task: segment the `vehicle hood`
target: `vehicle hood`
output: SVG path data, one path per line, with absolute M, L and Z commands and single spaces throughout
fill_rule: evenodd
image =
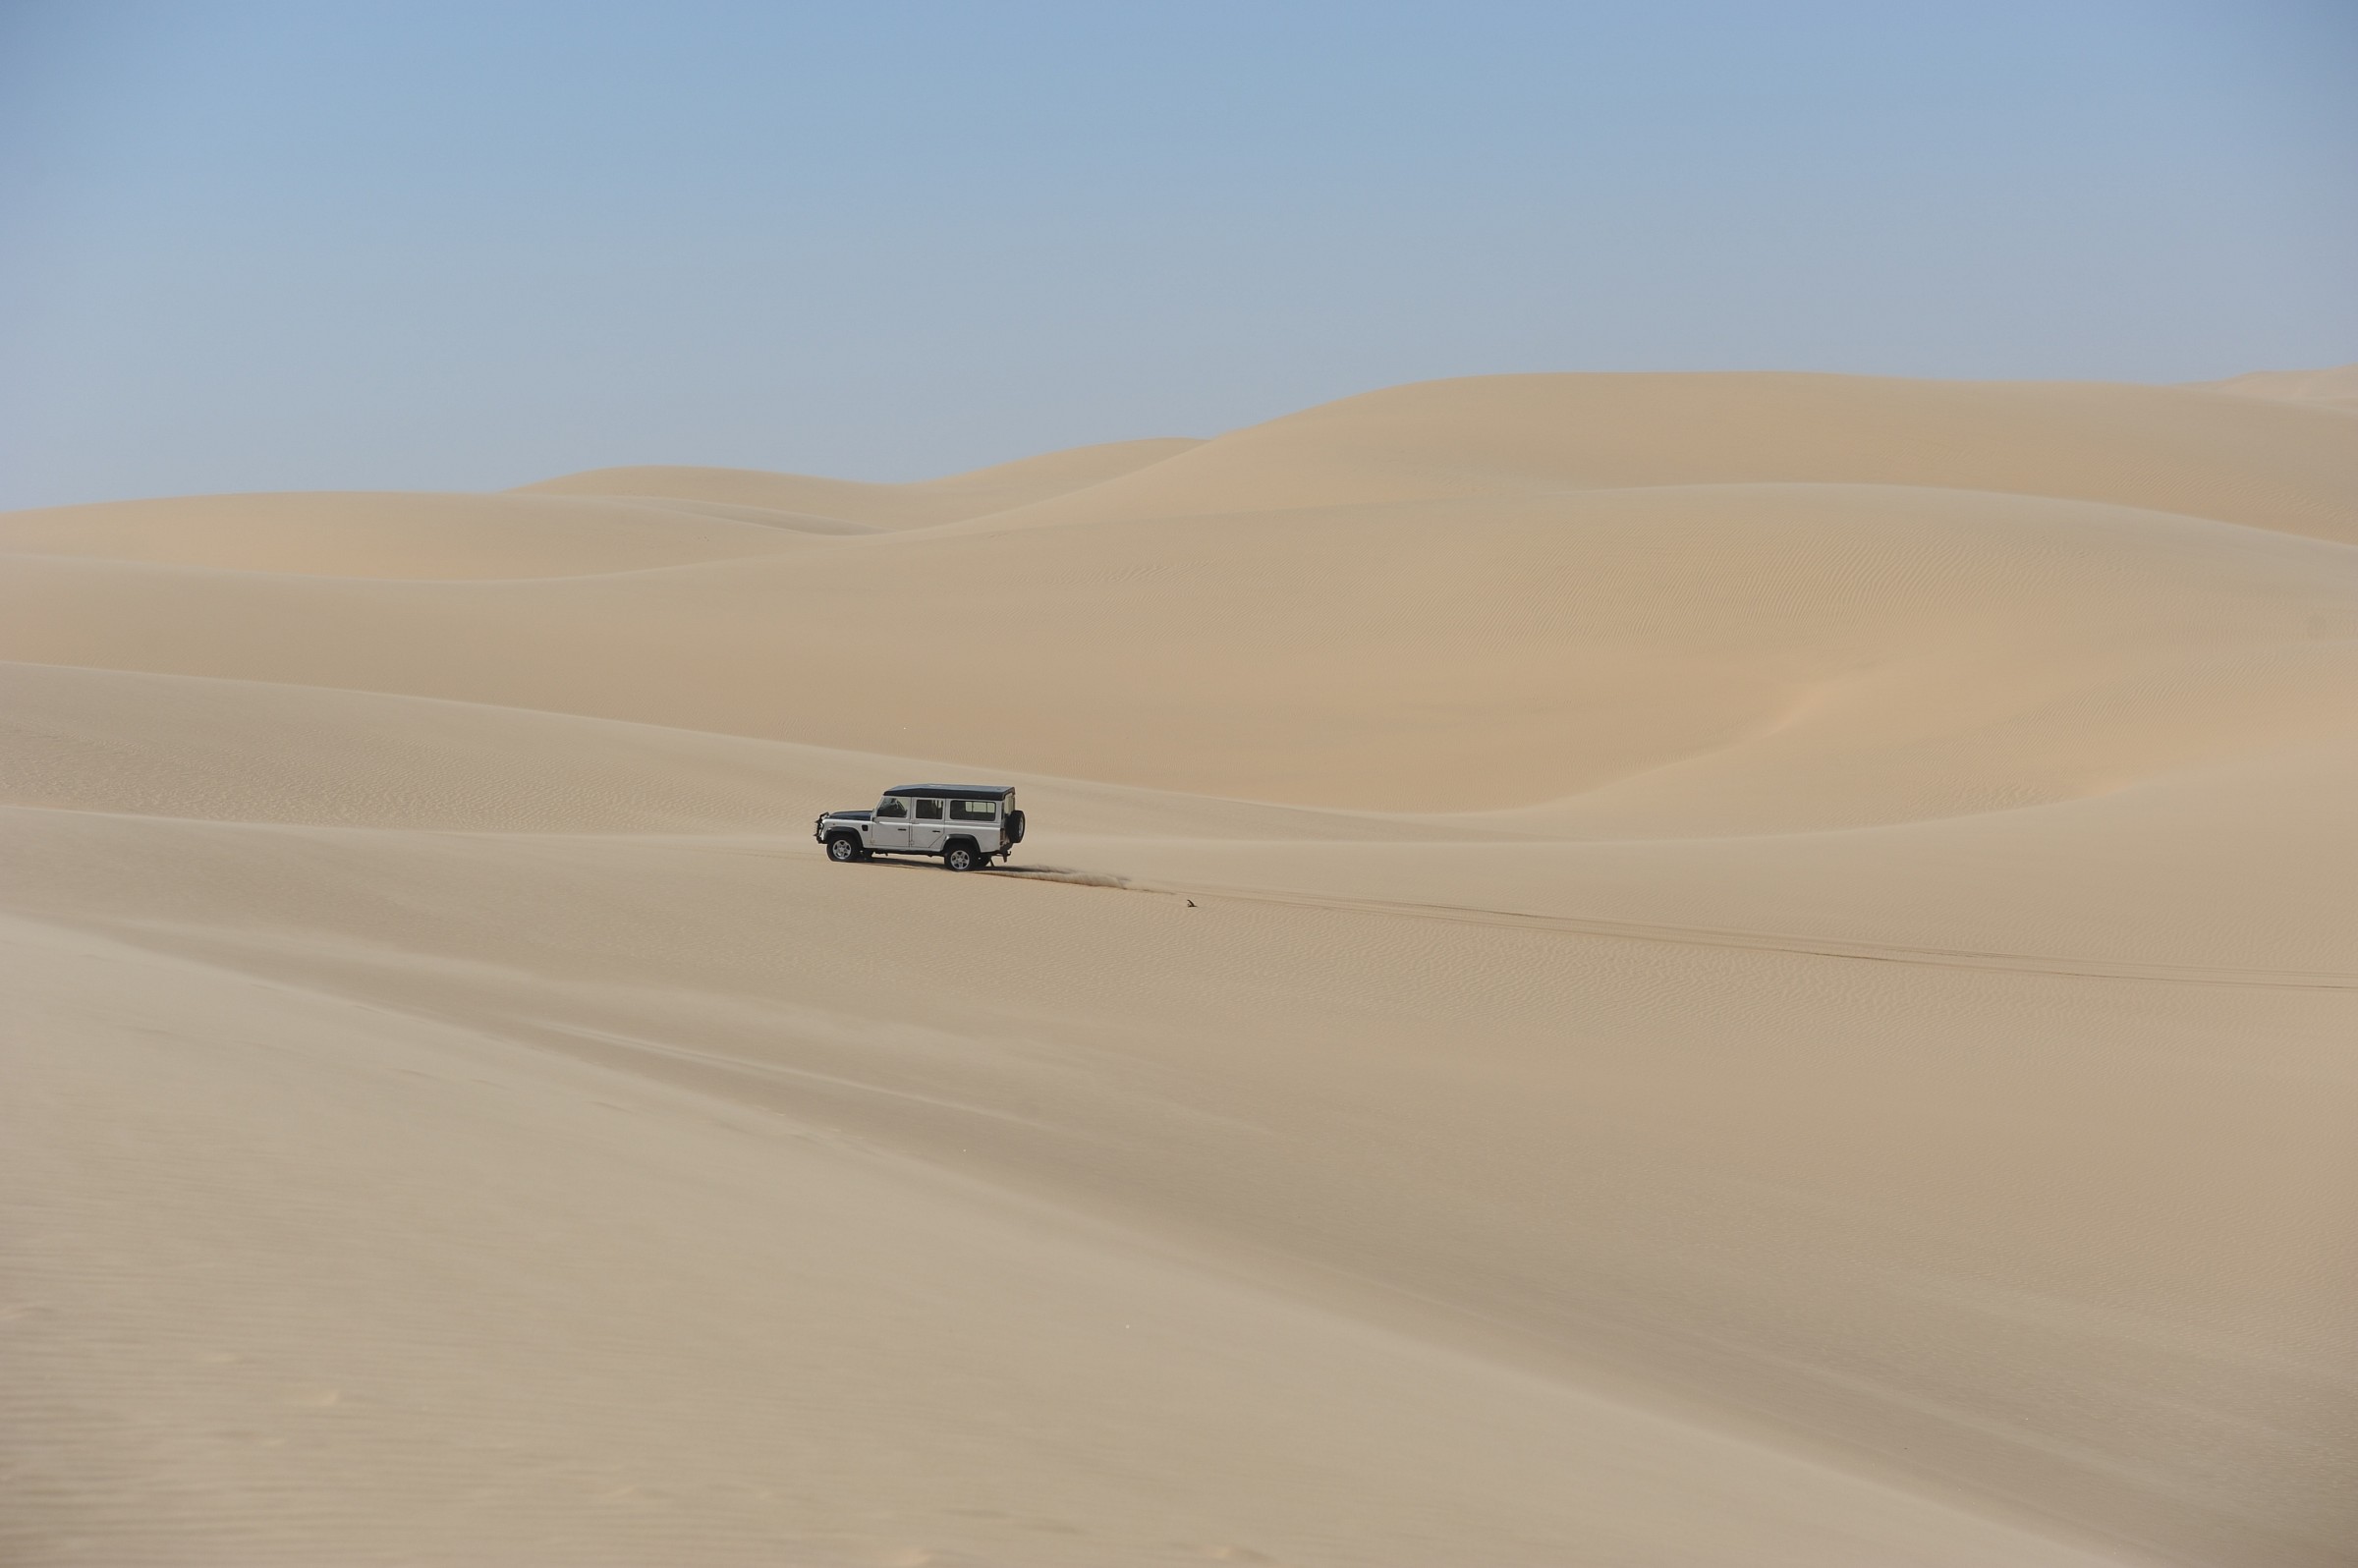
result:
M 825 817 L 836 819 L 867 820 L 872 819 L 872 810 L 841 810 L 824 812 Z

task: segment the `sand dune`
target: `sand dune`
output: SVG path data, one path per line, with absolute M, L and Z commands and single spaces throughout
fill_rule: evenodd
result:
M 325 578 L 52 556 L 23 560 L 0 588 L 0 657 L 427 696 L 894 754 L 928 749 L 970 763 L 1239 797 L 1392 812 L 1624 804 L 1642 831 L 1768 830 L 1902 819 L 2055 800 L 2339 724 L 2348 709 L 2358 555 L 2328 541 L 2110 507 L 1929 489 L 1742 485 L 1361 506 L 991 532 L 905 532 L 675 568 L 467 582 Z
M 554 502 L 536 497 L 359 493 L 245 495 L 89 505 L 0 514 L 0 551 L 337 578 L 449 580 L 612 572 L 785 552 L 806 532 L 836 534 L 847 531 L 827 519 L 752 518 L 657 501 Z
M 1797 374 L 1497 376 L 1415 384 L 1351 398 L 1237 432 L 1097 486 L 1025 508 L 1022 521 L 1088 521 L 1386 501 L 1628 487 L 1769 482 L 1910 485 L 2105 502 L 2358 542 L 2348 501 L 2358 463 L 2346 425 L 2319 415 L 2179 389 L 2073 383 L 1944 383 Z
M 871 528 L 896 529 L 936 525 L 1039 502 L 1100 483 L 1172 457 L 1201 443 L 1183 437 L 1112 443 L 1063 451 L 938 479 L 908 484 L 870 483 L 744 470 L 658 466 L 601 469 L 524 485 L 515 494 L 652 498 L 736 504 L 835 519 Z
M 1557 376 L 1398 387 L 1203 442 L 1123 442 L 903 487 L 710 470 L 606 469 L 494 496 L 216 497 L 0 516 L 0 947 L 12 972 L 0 1542 L 12 1561 L 1074 1562 L 2331 1565 L 2358 1540 L 2358 443 L 2344 415 L 2237 389 L 1931 384 L 1808 376 Z M 824 863 L 808 820 L 902 778 L 960 773 L 1017 781 L 1036 827 L 1010 874 Z
M 2348 412 L 2358 412 L 2358 364 L 2326 369 L 2253 372 L 2206 385 L 2208 389 L 2236 395 L 2285 401 Z

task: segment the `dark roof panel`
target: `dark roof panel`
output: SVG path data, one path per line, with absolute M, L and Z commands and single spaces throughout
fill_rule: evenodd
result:
M 1015 793 L 1014 786 L 970 784 L 908 784 L 889 788 L 882 793 L 887 796 L 904 796 L 1004 800 Z

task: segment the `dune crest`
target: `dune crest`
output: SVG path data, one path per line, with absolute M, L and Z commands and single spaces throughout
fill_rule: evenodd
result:
M 585 495 L 726 503 L 820 516 L 872 528 L 892 529 L 924 527 L 983 515 L 1076 491 L 1154 465 L 1201 444 L 1185 437 L 1122 442 L 1072 449 L 935 479 L 903 484 L 875 483 L 734 469 L 651 466 L 592 470 L 521 486 L 513 494 Z
M 2358 412 L 2358 364 L 2321 369 L 2252 372 L 2211 383 L 2197 383 L 2207 389 L 2241 396 L 2282 401 L 2344 412 Z
M 0 514 L 0 552 L 337 578 L 453 580 L 589 574 L 769 554 L 793 548 L 795 531 L 659 501 L 559 502 L 521 496 L 362 492 L 233 495 L 95 504 Z
M 2204 389 L 1747 374 L 1501 376 L 1389 388 L 1217 437 L 1093 446 L 905 486 L 686 467 L 594 470 L 493 495 L 215 496 L 0 515 L 0 957 L 17 1010 L 0 1111 L 0 1553 L 15 1561 L 1206 1562 L 2330 1566 L 2358 1539 L 2358 445 L 2326 373 Z M 1034 827 L 1010 872 L 826 863 L 810 819 L 908 778 L 1015 782 Z

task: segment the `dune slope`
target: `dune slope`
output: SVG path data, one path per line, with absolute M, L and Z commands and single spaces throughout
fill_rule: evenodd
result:
M 1400 387 L 1203 442 L 1125 442 L 905 487 L 702 470 L 605 470 L 492 497 L 223 497 L 0 517 L 0 955 L 10 967 L 0 1539 L 11 1561 L 1081 1562 L 2332 1565 L 2358 1537 L 2358 447 L 2344 414 L 2213 391 L 1740 376 L 1573 376 Z M 1013 780 L 1036 831 L 1007 872 L 826 864 L 809 819 L 907 777 Z

